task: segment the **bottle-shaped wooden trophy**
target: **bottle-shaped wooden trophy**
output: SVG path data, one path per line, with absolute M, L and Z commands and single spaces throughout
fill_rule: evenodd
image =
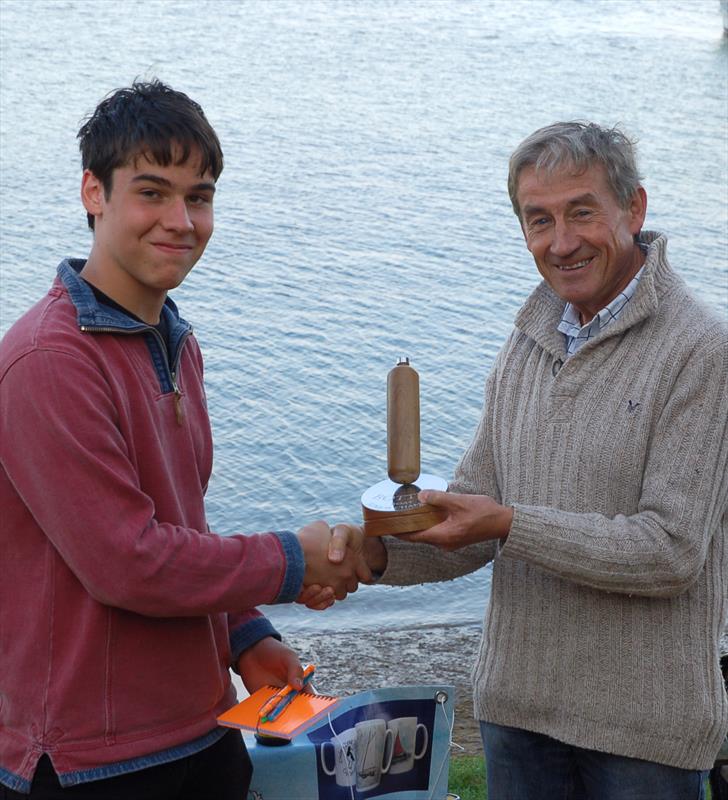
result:
M 419 377 L 406 358 L 399 360 L 398 364 L 389 372 L 387 382 L 387 437 L 388 479 L 376 484 L 363 493 L 362 502 L 365 535 L 374 536 L 412 532 L 431 527 L 441 521 L 442 516 L 438 510 L 417 500 L 419 491 L 425 489 L 447 490 L 447 482 L 440 477 L 420 473 L 420 436 Z

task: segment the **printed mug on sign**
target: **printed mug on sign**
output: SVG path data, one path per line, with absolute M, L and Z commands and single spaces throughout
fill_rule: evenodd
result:
M 321 763 L 324 773 L 335 778 L 337 785 L 348 787 L 354 786 L 356 782 L 356 747 L 357 731 L 353 727 L 344 731 L 329 741 L 322 743 L 320 751 Z M 331 769 L 327 764 L 327 746 L 333 749 L 334 765 Z
M 407 772 L 413 769 L 415 761 L 421 759 L 427 750 L 429 739 L 427 727 L 423 723 L 417 724 L 417 717 L 402 717 L 390 720 L 387 724 L 388 729 L 392 732 L 393 738 L 391 764 L 389 770 L 390 774 L 399 774 Z M 421 729 L 423 735 L 420 750 L 416 751 L 417 736 Z
M 389 772 L 393 751 L 393 734 L 383 719 L 361 721 L 355 725 L 356 733 L 356 787 L 358 791 L 368 791 L 379 785 L 383 773 Z

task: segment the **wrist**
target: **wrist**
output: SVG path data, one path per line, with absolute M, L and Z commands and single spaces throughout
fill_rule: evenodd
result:
M 500 516 L 499 524 L 500 538 L 505 540 L 508 536 L 513 522 L 514 510 L 512 506 L 503 506 Z
M 380 574 L 386 570 L 388 561 L 387 551 L 382 541 L 379 537 L 367 537 L 364 542 L 364 554 L 368 567 L 372 572 Z

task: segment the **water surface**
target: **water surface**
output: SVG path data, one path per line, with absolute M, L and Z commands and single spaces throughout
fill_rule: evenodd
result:
M 215 469 L 208 496 L 210 527 L 222 533 L 295 528 L 312 519 L 358 519 L 360 492 L 386 475 L 386 373 L 405 354 L 421 374 L 422 468 L 447 478 L 478 422 L 484 379 L 518 309 L 538 278 L 506 196 L 508 154 L 527 133 L 554 120 L 580 118 L 621 125 L 638 139 L 649 202 L 648 226 L 669 233 L 671 259 L 697 293 L 728 317 L 728 145 L 726 139 L 728 50 L 717 0 L 510 0 L 403 2 L 225 1 L 1 0 L 0 5 L 0 293 L 0 333 L 48 288 L 61 257 L 86 255 L 91 241 L 78 195 L 80 170 L 74 132 L 104 94 L 139 77 L 157 76 L 200 101 L 220 136 L 227 160 L 216 201 L 216 232 L 200 264 L 174 296 L 202 343 L 216 444 Z M 380 628 L 440 623 L 471 624 L 480 619 L 490 591 L 487 570 L 452 583 L 403 589 L 368 588 L 323 615 L 288 606 L 270 610 L 281 631 Z

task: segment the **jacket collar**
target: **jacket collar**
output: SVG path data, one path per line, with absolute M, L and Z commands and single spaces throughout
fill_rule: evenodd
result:
M 57 278 L 66 289 L 73 304 L 76 309 L 79 328 L 92 332 L 115 330 L 126 332 L 147 331 L 151 326 L 124 313 L 99 302 L 90 286 L 80 277 L 79 273 L 85 264 L 85 260 L 66 258 L 58 265 Z M 170 333 L 170 338 L 174 340 L 191 331 L 191 327 L 179 314 L 176 304 L 168 296 L 161 312 L 165 317 Z

